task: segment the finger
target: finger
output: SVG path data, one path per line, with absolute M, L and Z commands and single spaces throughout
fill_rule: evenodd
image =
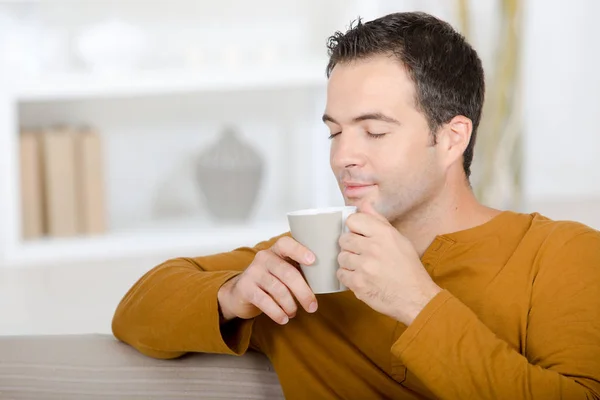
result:
M 316 311 L 318 306 L 317 300 L 315 295 L 298 269 L 292 266 L 284 261 L 279 259 L 278 263 L 275 259 L 273 262 L 267 263 L 267 267 L 270 273 L 280 280 L 289 289 L 300 304 L 307 312 L 311 313 Z
M 274 299 L 265 292 L 259 287 L 255 286 L 252 292 L 252 296 L 250 302 L 259 309 L 270 318 L 277 323 L 284 325 L 289 321 L 289 317 L 275 301 Z
M 257 281 L 258 286 L 265 291 L 286 314 L 288 317 L 292 318 L 296 315 L 297 307 L 288 287 L 284 284 L 276 277 L 267 271 L 258 283 Z
M 382 228 L 389 225 L 389 223 L 384 224 L 382 221 L 376 218 L 369 214 L 363 213 L 356 213 L 349 216 L 346 221 L 346 224 L 350 232 L 363 236 L 368 237 L 372 237 L 376 235 Z
M 336 275 L 338 279 L 343 285 L 352 290 L 351 275 L 352 277 L 353 272 L 346 269 L 341 268 L 337 270 Z
M 311 265 L 315 260 L 314 254 L 306 247 L 292 238 L 287 236 L 283 236 L 269 249 L 274 253 L 283 259 L 288 257 L 297 262 L 304 265 Z
M 341 234 L 338 243 L 341 251 L 346 251 L 357 254 L 363 254 L 364 250 L 365 242 L 368 239 L 361 235 L 351 232 Z
M 338 264 L 340 268 L 346 270 L 350 271 L 354 271 L 360 268 L 361 262 L 361 258 L 359 255 L 345 251 L 342 251 L 338 256 Z

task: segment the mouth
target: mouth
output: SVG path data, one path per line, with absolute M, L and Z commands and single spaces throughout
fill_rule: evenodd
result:
M 355 183 L 351 182 L 343 182 L 343 193 L 346 198 L 356 198 L 364 196 L 365 194 L 374 189 L 377 185 L 373 184 Z

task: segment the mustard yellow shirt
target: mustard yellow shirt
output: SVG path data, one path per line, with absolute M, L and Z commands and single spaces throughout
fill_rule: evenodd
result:
M 270 247 L 279 237 L 230 252 L 202 257 L 172 259 L 152 269 L 131 288 L 118 306 L 113 321 L 113 331 L 116 337 L 151 357 L 175 358 L 189 352 L 207 352 L 242 355 L 249 347 L 266 354 L 273 364 L 287 399 L 413 399 L 430 398 L 453 399 L 600 399 L 600 232 L 577 223 L 552 221 L 538 214 L 503 212 L 488 223 L 468 230 L 436 237 L 423 256 L 422 263 L 432 278 L 443 290 L 423 310 L 409 327 L 376 312 L 354 297 L 352 292 L 318 295 L 319 309 L 315 314 L 308 314 L 299 307 L 297 316 L 283 327 L 263 315 L 251 320 L 235 320 L 219 326 L 217 293 L 220 286 L 249 265 L 257 251 Z

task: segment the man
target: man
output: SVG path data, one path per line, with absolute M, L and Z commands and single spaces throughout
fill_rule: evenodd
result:
M 327 106 L 323 118 L 331 133 L 331 166 L 348 205 L 357 205 L 360 211 L 346 221 L 351 232 L 341 235 L 338 278 L 350 291 L 315 297 L 297 269 L 298 263 L 310 264 L 315 256 L 286 234 L 251 247 L 194 259 L 172 259 L 150 271 L 125 295 L 114 316 L 113 330 L 116 337 L 152 357 L 174 358 L 191 351 L 242 354 L 250 347 L 266 354 L 274 365 L 287 398 L 407 399 L 422 398 L 465 399 L 600 399 L 600 232 L 575 222 L 553 222 L 538 214 L 522 214 L 492 209 L 478 203 L 469 185 L 470 166 L 484 97 L 484 75 L 478 54 L 446 23 L 423 13 L 396 13 L 354 27 L 329 39 Z

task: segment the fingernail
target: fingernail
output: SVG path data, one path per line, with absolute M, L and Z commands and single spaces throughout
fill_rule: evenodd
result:
M 288 323 L 289 322 L 289 318 L 286 316 L 285 316 L 282 321 L 283 326 L 284 325 Z
M 316 302 L 312 302 L 309 306 L 308 312 L 313 313 L 317 310 L 318 306 Z
M 307 254 L 305 258 L 306 262 L 310 263 L 314 262 L 315 258 L 313 254 Z

